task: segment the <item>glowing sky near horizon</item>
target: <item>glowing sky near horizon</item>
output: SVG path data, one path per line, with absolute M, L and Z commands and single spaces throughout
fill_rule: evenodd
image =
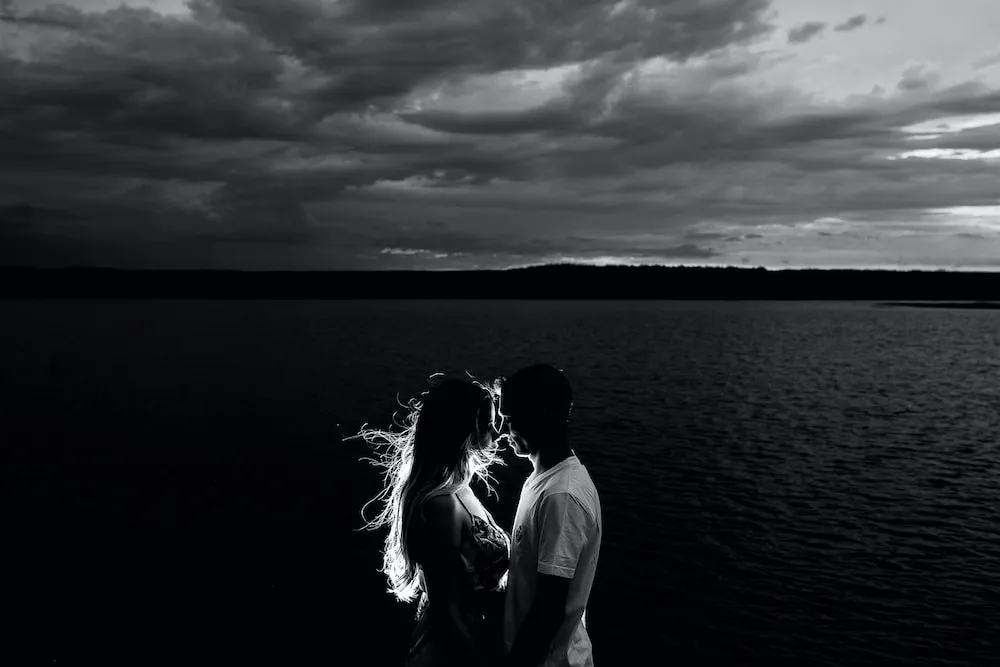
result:
M 0 264 L 263 269 L 498 268 L 549 262 L 978 269 L 1000 269 L 1000 49 L 995 38 L 1000 6 L 995 0 L 841 0 L 623 0 L 582 2 L 414 0 L 0 0 Z

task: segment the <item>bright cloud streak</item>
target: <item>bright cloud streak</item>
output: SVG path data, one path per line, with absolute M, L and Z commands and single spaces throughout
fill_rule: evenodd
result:
M 983 114 L 937 118 L 932 120 L 914 124 L 901 128 L 905 132 L 936 136 L 942 136 L 947 133 L 956 133 L 971 129 L 1000 125 L 1000 113 Z
M 985 218 L 994 219 L 1000 221 L 1000 205 L 992 206 L 960 206 L 941 209 L 935 209 L 930 212 L 955 216 L 963 216 L 977 218 Z
M 902 153 L 898 156 L 891 156 L 890 159 L 905 159 L 909 158 L 930 159 L 957 160 L 995 160 L 1000 159 L 1000 149 L 988 151 L 981 151 L 973 149 L 922 149 Z

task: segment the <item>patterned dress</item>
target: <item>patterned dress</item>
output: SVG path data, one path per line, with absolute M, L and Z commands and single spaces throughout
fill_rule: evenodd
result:
M 488 513 L 486 519 L 471 512 L 459 493 L 453 492 L 472 520 L 472 531 L 462 535 L 461 553 L 465 568 L 465 596 L 461 603 L 466 624 L 480 649 L 483 664 L 488 664 L 502 655 L 503 597 L 509 563 L 510 541 L 505 531 L 499 527 Z M 405 663 L 405 667 L 474 667 L 456 656 L 451 642 L 434 627 L 429 610 L 429 602 L 425 591 L 421 595 L 417 612 L 417 621 L 413 636 L 412 647 Z

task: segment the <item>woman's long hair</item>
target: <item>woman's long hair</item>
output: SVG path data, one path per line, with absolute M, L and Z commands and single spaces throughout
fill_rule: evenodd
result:
M 409 552 L 408 533 L 412 518 L 427 498 L 440 492 L 450 492 L 479 478 L 492 493 L 490 467 L 495 463 L 503 464 L 495 437 L 498 430 L 490 420 L 491 404 L 495 409 L 499 388 L 497 383 L 489 384 L 477 381 L 470 374 L 469 379 L 446 379 L 432 386 L 419 396 L 399 405 L 409 411 L 402 422 L 393 421 L 398 430 L 371 429 L 366 423 L 353 438 L 362 438 L 379 453 L 378 457 L 362 459 L 384 469 L 384 489 L 361 508 L 362 519 L 369 504 L 379 502 L 382 506 L 377 516 L 363 527 L 371 531 L 388 526 L 388 533 L 384 543 L 382 571 L 389 580 L 389 592 L 402 602 L 412 602 L 423 590 L 422 573 Z M 482 437 L 491 432 L 494 437 L 489 446 L 481 448 Z

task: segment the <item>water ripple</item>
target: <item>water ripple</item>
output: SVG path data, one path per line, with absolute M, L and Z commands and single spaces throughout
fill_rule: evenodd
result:
M 74 338 L 44 327 L 45 314 L 33 303 L 11 304 L 4 369 L 16 392 L 74 405 L 79 412 L 102 400 L 125 412 L 153 402 L 171 414 L 190 416 L 208 410 L 236 413 L 262 403 L 289 423 L 330 418 L 345 423 L 377 422 L 394 409 L 394 394 L 415 395 L 430 372 L 471 370 L 482 376 L 508 374 L 517 367 L 543 358 L 568 369 L 578 392 L 573 439 L 603 495 L 606 536 L 590 613 L 594 643 L 613 665 L 616 652 L 642 647 L 690 664 L 894 665 L 1000 665 L 1000 396 L 997 312 L 875 309 L 859 303 L 455 302 L 149 304 L 104 302 L 61 306 L 73 312 Z M 525 468 L 518 462 L 499 472 L 497 517 L 508 526 Z M 114 320 L 119 345 L 107 346 L 106 323 Z

